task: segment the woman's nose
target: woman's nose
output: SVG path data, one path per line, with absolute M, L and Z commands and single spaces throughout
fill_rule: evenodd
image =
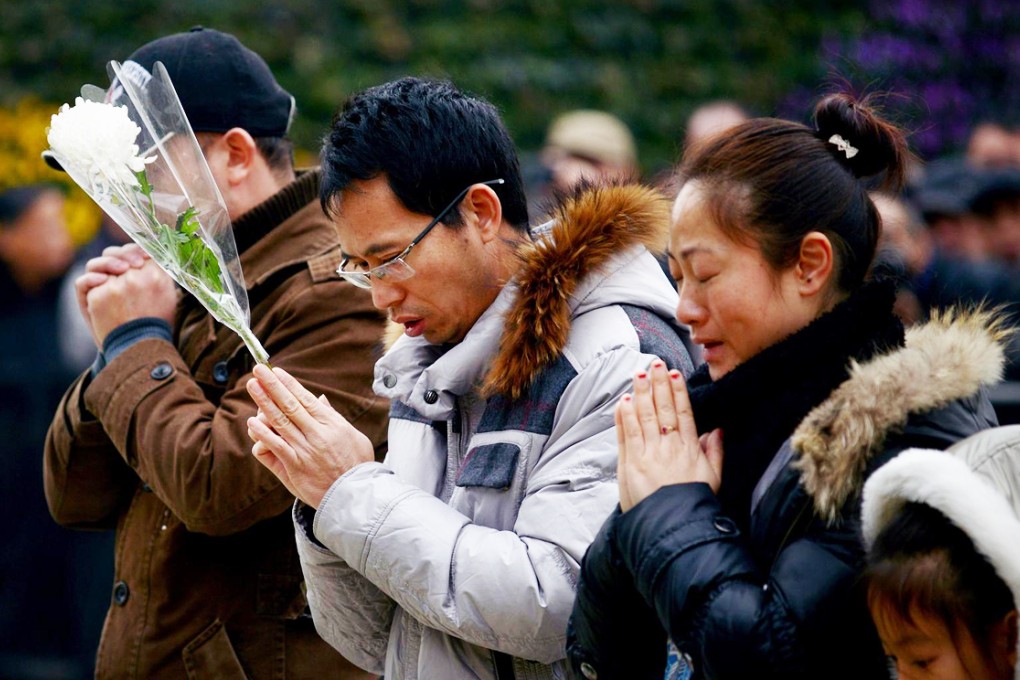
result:
M 678 321 L 689 326 L 694 325 L 704 320 L 706 316 L 706 311 L 703 305 L 697 301 L 686 285 L 681 284 L 679 288 L 679 299 L 676 311 L 676 317 Z

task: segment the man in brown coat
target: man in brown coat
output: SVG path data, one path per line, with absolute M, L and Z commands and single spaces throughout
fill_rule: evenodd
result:
M 317 636 L 307 609 L 289 512 L 293 499 L 278 479 L 251 456 L 246 422 L 257 410 L 244 390 L 253 362 L 238 337 L 213 319 L 193 297 L 185 295 L 135 245 L 106 250 L 76 283 L 80 304 L 101 352 L 95 365 L 69 388 L 52 422 L 45 448 L 45 487 L 51 514 L 63 526 L 116 530 L 115 583 L 97 659 L 97 678 L 366 678 Z M 170 74 L 229 210 L 250 301 L 252 326 L 276 364 L 299 377 L 368 433 L 378 453 L 385 447 L 387 404 L 371 391 L 372 366 L 384 319 L 372 306 L 370 294 L 343 281 L 334 273 L 340 261 L 337 234 L 318 204 L 319 172 L 294 173 L 287 135 L 294 99 L 277 84 L 263 60 L 229 35 L 198 28 L 144 45 L 130 59 L 148 70 L 161 60 Z

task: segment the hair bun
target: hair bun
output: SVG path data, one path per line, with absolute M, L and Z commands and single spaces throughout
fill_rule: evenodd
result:
M 869 98 L 859 101 L 849 94 L 839 93 L 824 97 L 816 106 L 814 116 L 819 138 L 828 145 L 834 156 L 858 178 L 871 177 L 884 173 L 883 188 L 897 189 L 902 186 L 907 158 L 909 153 L 904 133 L 896 126 L 880 117 L 869 104 Z

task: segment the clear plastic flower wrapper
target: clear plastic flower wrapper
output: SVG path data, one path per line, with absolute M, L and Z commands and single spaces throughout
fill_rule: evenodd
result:
M 217 320 L 237 333 L 258 363 L 268 363 L 268 354 L 251 330 L 248 300 L 231 225 L 224 202 L 163 64 L 156 61 L 152 74 L 135 62 L 113 62 L 108 67 L 112 83 L 108 90 L 85 84 L 73 107 L 65 104 L 52 118 L 48 134 L 50 153 L 78 185 L 182 287 L 196 297 Z

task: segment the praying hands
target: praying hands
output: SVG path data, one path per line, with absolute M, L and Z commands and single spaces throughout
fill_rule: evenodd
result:
M 248 433 L 254 444 L 252 451 L 257 460 L 268 468 L 295 497 L 311 507 L 318 508 L 326 492 L 339 477 L 358 464 L 374 461 L 374 448 L 369 438 L 355 428 L 322 397 L 316 397 L 284 370 L 257 364 L 247 385 L 247 390 L 259 408 L 258 416 L 248 419 Z

